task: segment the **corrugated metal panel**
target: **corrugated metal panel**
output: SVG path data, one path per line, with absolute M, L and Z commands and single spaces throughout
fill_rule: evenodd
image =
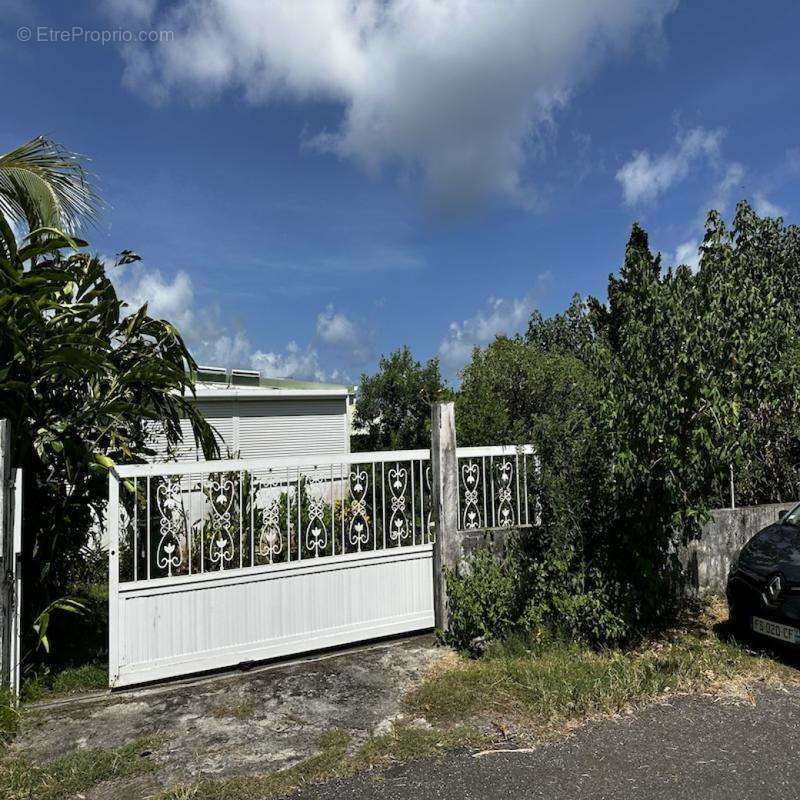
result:
M 169 460 L 188 461 L 197 460 L 197 451 L 190 423 L 187 419 L 181 419 L 181 428 L 183 437 L 182 442 L 177 448 L 170 451 L 167 446 L 166 436 L 160 423 L 153 423 L 151 427 L 152 435 L 150 446 L 156 450 L 156 454 L 152 460 L 157 461 Z
M 220 449 L 220 457 L 236 456 L 237 452 L 236 423 L 236 401 L 218 402 L 210 402 L 198 401 L 198 407 L 208 422 L 217 429 L 217 439 Z M 204 458 L 196 446 L 190 422 L 186 419 L 181 419 L 181 426 L 183 440 L 176 450 L 168 451 L 166 437 L 160 424 L 153 424 L 152 445 L 156 451 L 153 461 L 165 460 L 192 461 Z
M 346 403 L 345 399 L 317 399 L 311 400 L 239 400 L 239 444 L 242 458 L 261 458 L 321 454 L 339 454 L 347 451 Z
M 222 401 L 198 401 L 196 405 L 205 418 L 217 431 L 217 439 L 220 450 L 220 457 L 225 458 L 229 455 L 236 457 L 239 450 L 239 445 L 237 433 L 237 400 Z
M 339 454 L 348 451 L 347 403 L 344 398 L 309 399 L 197 400 L 198 408 L 211 425 L 217 429 L 220 457 L 263 458 L 321 454 Z M 165 436 L 159 426 L 153 426 L 153 445 L 157 453 L 153 460 L 172 460 L 176 454 L 179 461 L 193 461 L 199 459 L 189 421 L 183 420 L 181 425 L 183 432 L 183 443 L 176 453 L 168 453 Z

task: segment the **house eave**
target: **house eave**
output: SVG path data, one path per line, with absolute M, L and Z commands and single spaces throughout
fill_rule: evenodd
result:
M 208 388 L 198 388 L 193 396 L 198 400 L 222 400 L 231 399 L 248 400 L 291 399 L 344 398 L 352 396 L 352 391 L 345 388 L 339 389 L 276 389 L 260 387 L 238 387 L 234 388 L 222 387 L 218 389 Z

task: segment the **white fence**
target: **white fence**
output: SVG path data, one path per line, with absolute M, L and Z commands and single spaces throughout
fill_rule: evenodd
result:
M 146 464 L 118 467 L 110 477 L 109 533 L 110 575 L 110 685 L 119 686 L 433 627 L 432 542 L 435 535 L 429 450 L 345 454 L 340 456 L 285 459 Z M 535 466 L 530 446 L 517 447 L 459 448 L 458 527 L 469 530 L 530 526 L 533 515 L 528 490 L 530 472 Z

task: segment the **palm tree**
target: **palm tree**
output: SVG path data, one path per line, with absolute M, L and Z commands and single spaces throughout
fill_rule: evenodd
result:
M 103 260 L 87 251 L 89 244 L 72 233 L 96 219 L 100 203 L 77 156 L 41 136 L 0 157 L 0 417 L 10 420 L 14 464 L 23 467 L 26 521 L 23 543 L 24 597 L 32 620 L 68 589 L 92 524 L 92 509 L 102 509 L 108 488 L 103 470 L 115 462 L 145 458 L 150 453 L 150 422 L 159 423 L 171 444 L 182 438 L 182 420 L 190 420 L 197 441 L 210 458 L 219 456 L 214 433 L 191 398 L 196 364 L 177 330 L 169 322 L 149 317 L 146 304 L 132 313 L 115 291 Z M 129 264 L 139 259 L 132 251 L 121 251 L 116 265 Z
M 0 156 L 0 232 L 6 235 L 8 227 L 25 228 L 30 232 L 42 227 L 56 228 L 67 233 L 75 233 L 86 224 L 95 222 L 101 202 L 90 182 L 78 155 L 69 151 L 59 144 L 44 136 L 39 136 Z

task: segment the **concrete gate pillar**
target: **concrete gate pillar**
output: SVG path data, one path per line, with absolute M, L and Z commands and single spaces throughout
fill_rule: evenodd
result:
M 442 631 L 448 630 L 449 622 L 448 602 L 445 570 L 454 570 L 461 555 L 458 534 L 458 470 L 454 402 L 439 402 L 432 404 L 431 421 L 431 469 L 433 507 L 435 526 L 435 541 L 433 549 L 433 571 L 435 626 Z

